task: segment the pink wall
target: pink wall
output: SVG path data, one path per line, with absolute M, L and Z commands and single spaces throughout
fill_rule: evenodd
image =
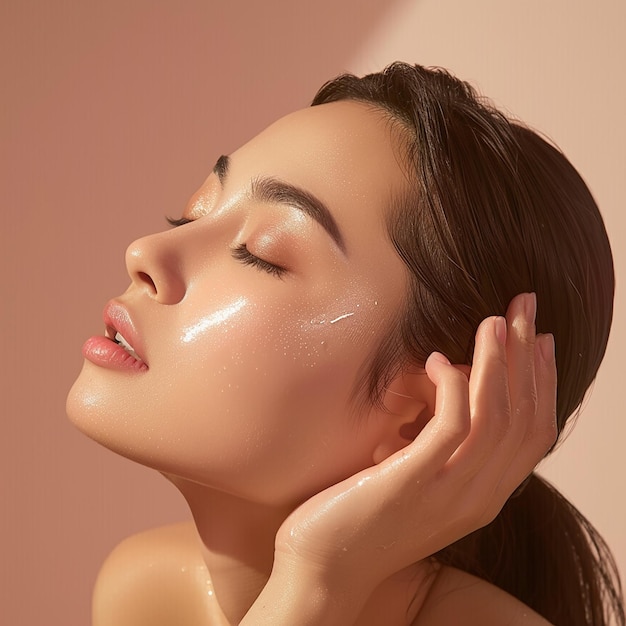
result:
M 301 7 L 286 0 L 243 2 L 121 0 L 74 2 L 23 1 L 1 3 L 0 20 L 2 187 L 3 320 L 5 355 L 2 380 L 3 472 L 1 622 L 15 626 L 88 624 L 90 593 L 99 564 L 116 542 L 133 531 L 187 516 L 182 500 L 160 476 L 115 456 L 80 435 L 65 420 L 64 397 L 81 364 L 80 347 L 86 337 L 101 330 L 102 304 L 128 284 L 122 257 L 127 244 L 141 234 L 164 228 L 164 214 L 177 215 L 219 154 L 230 151 L 284 112 L 307 105 L 320 83 L 345 69 L 345 61 L 380 19 L 384 3 L 324 0 Z
M 626 144 L 623 82 L 624 44 L 617 41 L 617 27 L 626 17 L 621 2 L 573 3 L 567 1 L 526 3 L 524 11 L 503 9 L 503 2 L 395 2 L 321 0 L 304 8 L 286 0 L 255 2 L 162 1 L 60 2 L 5 2 L 0 9 L 2 197 L 4 222 L 0 230 L 2 261 L 2 324 L 6 357 L 2 374 L 2 580 L 0 584 L 0 621 L 14 625 L 88 623 L 90 591 L 100 562 L 120 539 L 136 530 L 187 517 L 181 498 L 158 475 L 111 454 L 77 433 L 64 419 L 64 397 L 81 364 L 80 347 L 86 337 L 101 330 L 100 313 L 104 302 L 127 285 L 122 253 L 136 236 L 162 228 L 164 214 L 177 214 L 219 153 L 227 152 L 283 112 L 305 105 L 321 81 L 346 69 L 358 71 L 377 69 L 395 57 L 451 67 L 559 141 L 584 173 L 604 209 L 615 246 L 618 270 L 623 276 L 625 261 L 618 237 L 625 229 L 619 210 L 626 196 L 623 149 Z M 619 413 L 619 356 L 624 353 L 623 302 L 620 298 L 609 357 L 578 429 L 555 463 L 546 470 L 601 528 L 616 548 L 622 567 L 626 564 L 625 515 L 610 496 L 624 491 L 623 422 Z

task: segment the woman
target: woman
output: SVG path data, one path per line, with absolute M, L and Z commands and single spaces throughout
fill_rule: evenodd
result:
M 284 117 L 227 158 L 222 156 L 173 229 L 135 241 L 126 253 L 131 287 L 104 308 L 105 335 L 87 340 L 85 365 L 68 398 L 68 414 L 80 429 L 114 451 L 161 471 L 186 497 L 195 523 L 150 531 L 121 543 L 103 566 L 94 594 L 94 625 L 153 624 L 606 624 L 612 611 L 623 625 L 619 584 L 609 552 L 599 536 L 576 510 L 532 471 L 579 406 L 604 354 L 612 315 L 613 273 L 611 254 L 601 217 L 583 181 L 558 151 L 526 128 L 510 121 L 477 98 L 471 88 L 442 71 L 396 64 L 363 79 L 345 75 L 323 86 L 310 108 Z

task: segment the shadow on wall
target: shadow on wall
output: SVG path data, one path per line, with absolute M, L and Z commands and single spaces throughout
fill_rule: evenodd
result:
M 12 295 L 0 308 L 10 366 L 2 376 L 3 443 L 3 489 L 14 514 L 0 517 L 3 557 L 12 572 L 1 599 L 3 624 L 88 624 L 91 587 L 101 560 L 116 542 L 132 531 L 181 516 L 183 508 L 155 474 L 129 464 L 78 435 L 64 420 L 64 397 L 81 363 L 80 346 L 87 336 L 101 331 L 100 313 L 106 300 L 126 289 L 123 250 L 137 236 L 164 227 L 163 214 L 177 215 L 218 154 L 230 151 L 284 112 L 307 105 L 320 83 L 340 72 L 394 3 L 387 0 L 322 0 L 308 4 L 289 1 L 145 0 L 62 2 L 24 1 L 2 3 L 0 10 L 0 72 L 3 88 L 0 140 L 4 221 L 0 234 L 3 263 L 3 293 Z

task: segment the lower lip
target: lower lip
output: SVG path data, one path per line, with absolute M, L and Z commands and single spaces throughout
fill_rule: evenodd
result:
M 148 366 L 142 361 L 135 358 L 126 351 L 123 347 L 107 337 L 101 336 L 93 336 L 86 341 L 82 349 L 83 356 L 88 360 L 96 365 L 110 369 L 139 372 L 148 370 Z

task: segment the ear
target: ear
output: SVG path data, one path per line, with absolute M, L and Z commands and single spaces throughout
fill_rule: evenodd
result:
M 373 452 L 373 462 L 377 464 L 407 445 L 418 435 L 434 414 L 435 396 L 435 386 L 429 379 L 424 369 L 418 367 L 401 371 L 385 389 L 383 397 L 383 408 L 376 411 L 376 415 L 371 416 L 374 420 L 379 420 L 380 427 L 377 444 Z

